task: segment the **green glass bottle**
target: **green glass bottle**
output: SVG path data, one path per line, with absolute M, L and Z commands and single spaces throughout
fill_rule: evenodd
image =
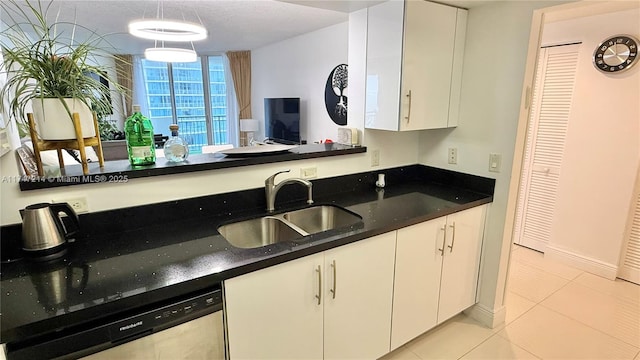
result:
M 131 165 L 135 166 L 146 165 L 150 165 L 154 164 L 156 159 L 155 152 L 154 132 L 152 122 L 140 113 L 140 108 L 137 104 L 133 106 L 134 113 L 125 120 L 125 133 L 127 145 L 128 155 Z

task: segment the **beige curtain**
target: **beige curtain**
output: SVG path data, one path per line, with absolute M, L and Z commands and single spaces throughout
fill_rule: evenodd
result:
M 132 100 L 133 80 L 133 56 L 128 54 L 121 54 L 117 55 L 114 55 L 116 64 L 117 83 L 125 89 L 124 98 L 124 103 L 123 105 L 126 117 L 132 114 L 133 110 Z
M 229 60 L 230 67 L 239 108 L 239 119 L 249 119 L 252 117 L 251 108 L 251 51 L 234 51 L 232 52 L 227 52 L 226 54 Z

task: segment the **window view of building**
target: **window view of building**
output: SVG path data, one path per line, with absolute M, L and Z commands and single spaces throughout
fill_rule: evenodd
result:
M 152 122 L 156 133 L 169 134 L 169 124 L 175 123 L 179 124 L 179 134 L 189 143 L 190 153 L 201 153 L 202 145 L 213 144 L 225 144 L 229 143 L 226 101 L 226 86 L 222 56 L 207 56 L 199 61 L 190 63 L 170 63 L 142 60 L 143 71 L 149 111 L 148 115 Z M 209 83 L 208 87 L 203 84 Z

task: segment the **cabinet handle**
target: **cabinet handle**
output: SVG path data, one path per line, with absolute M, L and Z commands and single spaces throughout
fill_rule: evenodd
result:
M 442 245 L 442 248 L 438 248 L 438 249 L 441 253 L 441 256 L 444 256 L 445 245 L 446 241 L 446 224 L 439 230 L 442 230 L 444 233 Z
M 410 122 L 411 106 L 412 98 L 411 94 L 411 90 L 409 90 L 408 94 L 405 96 L 408 97 L 408 112 L 406 117 L 405 118 L 407 121 L 408 124 Z
M 336 262 L 337 261 L 333 260 L 331 266 L 333 269 L 333 288 L 329 291 L 332 293 L 332 297 L 334 300 L 336 296 L 336 292 L 337 284 L 336 286 L 337 280 L 337 269 Z
M 314 296 L 316 298 L 318 302 L 317 304 L 320 305 L 321 303 L 322 284 L 321 266 L 319 264 L 316 270 L 315 270 L 318 274 L 318 294 Z
M 449 225 L 453 230 L 452 236 L 452 240 L 451 245 L 447 246 L 450 248 L 450 252 L 454 251 L 453 250 L 455 239 L 455 232 L 456 226 L 455 228 L 455 223 L 454 221 L 452 225 Z

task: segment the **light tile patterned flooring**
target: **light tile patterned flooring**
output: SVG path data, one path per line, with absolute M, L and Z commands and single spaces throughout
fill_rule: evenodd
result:
M 382 358 L 382 360 L 448 359 L 629 359 L 640 360 L 640 286 L 620 280 L 611 281 L 545 258 L 542 254 L 514 244 L 506 300 L 507 311 L 505 324 L 495 329 L 489 329 L 463 314 L 457 316 Z

